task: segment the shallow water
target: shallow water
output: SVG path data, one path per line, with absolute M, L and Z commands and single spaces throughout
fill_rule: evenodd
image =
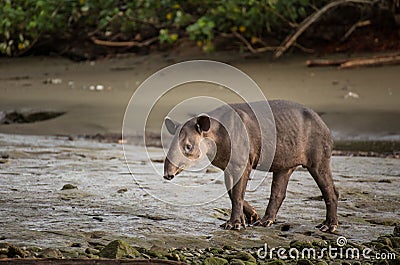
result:
M 322 221 L 325 215 L 325 207 L 316 184 L 308 173 L 301 169 L 294 172 L 289 183 L 287 196 L 278 214 L 278 223 L 270 228 L 251 227 L 244 231 L 224 231 L 218 227 L 223 221 L 217 218 L 228 218 L 224 213 L 231 208 L 227 195 L 206 204 L 188 207 L 168 204 L 149 195 L 144 189 L 149 188 L 155 194 L 164 195 L 170 189 L 161 176 L 155 175 L 152 163 L 157 170 L 163 168 L 160 162 L 151 163 L 141 147 L 130 145 L 124 146 L 135 158 L 129 162 L 129 167 L 140 182 L 139 186 L 130 173 L 120 144 L 102 143 L 51 136 L 28 136 L 0 134 L 0 148 L 2 156 L 0 167 L 0 216 L 1 240 L 25 246 L 55 247 L 68 250 L 72 243 L 81 243 L 83 248 L 96 244 L 107 244 L 111 239 L 123 238 L 135 245 L 150 247 L 154 245 L 168 248 L 175 247 L 206 247 L 212 245 L 262 246 L 266 241 L 270 246 L 287 245 L 292 239 L 310 239 L 333 238 L 337 236 L 320 232 L 313 227 Z M 393 231 L 393 223 L 400 220 L 400 159 L 348 157 L 333 157 L 332 165 L 335 182 L 340 192 L 339 212 L 340 226 L 338 233 L 355 242 L 365 242 Z M 210 194 L 216 194 L 223 190 L 224 183 L 215 180 L 218 173 L 183 173 L 180 180 L 178 175 L 174 181 L 183 185 L 208 183 L 207 188 Z M 246 197 L 262 215 L 266 207 L 271 178 L 269 174 L 263 184 L 253 192 L 247 192 Z M 194 190 L 190 197 L 176 196 L 187 203 L 200 201 L 207 195 Z M 149 153 L 152 158 L 163 158 L 163 149 L 151 148 Z M 61 190 L 66 183 L 76 185 L 79 189 Z M 290 224 L 290 231 L 284 232 L 280 229 L 283 224 Z M 255 179 L 262 179 L 265 173 L 256 173 Z
M 67 113 L 58 118 L 37 123 L 4 125 L 0 125 L 0 132 L 38 135 L 65 135 L 121 133 L 124 113 L 131 96 L 144 80 L 160 69 L 178 62 L 196 59 L 209 59 L 227 63 L 236 67 L 251 77 L 260 87 L 267 99 L 283 99 L 292 100 L 306 105 L 319 112 L 332 131 L 336 140 L 400 140 L 400 107 L 400 78 L 399 74 L 400 66 L 391 66 L 345 70 L 340 70 L 333 67 L 321 68 L 306 68 L 305 61 L 309 59 L 315 59 L 316 55 L 304 56 L 286 56 L 278 60 L 272 60 L 268 54 L 251 59 L 245 59 L 243 55 L 235 53 L 197 54 L 184 55 L 172 53 L 155 53 L 145 56 L 128 56 L 92 62 L 75 63 L 62 58 L 42 57 L 33 57 L 10 59 L 0 58 L 0 111 L 28 109 L 37 110 L 48 109 Z M 149 129 L 159 132 L 163 118 L 179 101 L 195 95 L 205 95 L 236 102 L 236 98 L 218 86 L 201 83 L 189 85 L 181 89 L 177 88 L 161 100 L 155 109 L 148 122 Z M 191 104 L 181 109 L 178 116 L 182 121 L 195 113 L 204 109 L 197 109 Z M 136 110 L 141 115 L 147 97 L 143 97 Z M 336 59 L 349 56 L 342 53 L 330 56 Z M 104 89 L 100 91 L 90 89 L 99 85 Z M 348 96 L 350 92 L 358 97 Z M 373 56 L 368 54 L 358 56 Z M 150 88 L 146 93 L 151 94 Z

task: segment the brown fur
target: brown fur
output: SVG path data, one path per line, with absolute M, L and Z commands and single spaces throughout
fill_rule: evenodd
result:
M 326 220 L 318 227 L 324 231 L 334 232 L 338 226 L 337 211 L 338 193 L 333 182 L 330 166 L 330 160 L 333 143 L 332 137 L 328 128 L 319 116 L 312 110 L 294 102 L 279 100 L 268 101 L 275 121 L 276 135 L 276 147 L 271 166 L 266 169 L 269 146 L 261 148 L 263 142 L 262 133 L 271 130 L 272 125 L 268 119 L 258 124 L 256 117 L 248 104 L 235 104 L 229 105 L 240 118 L 247 132 L 249 141 L 248 146 L 249 150 L 241 150 L 244 140 L 242 133 L 235 133 L 238 121 L 226 106 L 218 108 L 208 113 L 209 117 L 204 115 L 193 118 L 183 125 L 179 125 L 166 118 L 166 125 L 171 133 L 180 132 L 173 139 L 164 167 L 164 174 L 166 179 L 171 179 L 184 168 L 189 167 L 191 163 L 183 162 L 187 159 L 178 156 L 178 148 L 184 153 L 184 157 L 195 159 L 199 157 L 200 151 L 200 141 L 204 138 L 215 142 L 217 149 L 212 164 L 224 170 L 225 182 L 232 204 L 232 212 L 230 220 L 223 226 L 227 229 L 239 229 L 248 223 L 258 225 L 269 226 L 275 221 L 277 213 L 285 197 L 287 186 L 290 176 L 297 166 L 302 166 L 307 168 L 321 190 L 326 206 Z M 273 172 L 273 177 L 269 202 L 264 216 L 260 219 L 252 206 L 244 199 L 244 195 L 251 169 L 255 169 Z M 203 148 L 207 150 L 212 146 L 207 140 Z M 262 102 L 249 103 L 253 107 L 261 106 Z M 185 151 L 188 145 L 192 148 L 189 153 Z M 248 157 L 239 155 L 247 151 Z M 230 126 L 222 126 L 221 120 L 223 121 Z

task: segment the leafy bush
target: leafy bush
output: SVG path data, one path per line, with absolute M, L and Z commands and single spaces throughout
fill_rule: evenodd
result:
M 138 0 L 134 1 L 120 0 L 1 0 L 0 4 L 0 53 L 11 55 L 19 55 L 33 47 L 36 43 L 44 38 L 56 38 L 68 40 L 79 39 L 84 41 L 93 38 L 112 41 L 126 41 L 130 40 L 141 41 L 157 36 L 160 42 L 165 42 L 171 44 L 183 36 L 188 36 L 207 51 L 214 50 L 213 41 L 216 36 L 223 34 L 230 34 L 234 30 L 250 41 L 264 38 L 270 34 L 284 28 L 289 28 L 303 19 L 312 12 L 314 8 L 319 7 L 327 2 L 314 0 L 233 0 L 223 1 L 201 0 Z

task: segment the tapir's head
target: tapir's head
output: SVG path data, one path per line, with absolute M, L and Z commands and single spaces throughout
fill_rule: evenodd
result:
M 208 140 L 204 140 L 208 137 L 211 125 L 211 120 L 209 116 L 205 115 L 200 115 L 189 120 L 183 124 L 180 124 L 166 117 L 164 121 L 168 132 L 174 136 L 164 164 L 164 179 L 170 180 L 180 173 L 183 169 L 188 168 L 196 164 L 203 159 L 209 150 L 209 145 Z

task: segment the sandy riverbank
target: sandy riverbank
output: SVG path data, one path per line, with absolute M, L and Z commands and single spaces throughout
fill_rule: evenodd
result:
M 128 160 L 129 172 L 122 150 L 122 145 L 81 140 L 70 140 L 65 137 L 41 136 L 14 136 L 0 134 L 1 157 L 0 162 L 0 225 L 2 229 L 0 243 L 6 242 L 22 247 L 26 247 L 39 258 L 46 248 L 57 249 L 58 257 L 87 257 L 86 249 L 101 249 L 114 239 L 122 239 L 137 247 L 162 251 L 177 248 L 187 248 L 198 251 L 205 248 L 231 246 L 233 250 L 260 248 L 266 243 L 269 247 L 288 246 L 297 240 L 304 242 L 334 242 L 338 236 L 345 236 L 351 244 L 364 243 L 393 232 L 393 225 L 398 222 L 400 202 L 399 193 L 400 160 L 387 158 L 333 157 L 332 166 L 335 183 L 340 193 L 339 212 L 340 227 L 336 235 L 324 233 L 315 228 L 325 217 L 325 206 L 316 183 L 306 171 L 299 169 L 294 172 L 289 183 L 287 196 L 278 214 L 278 222 L 270 228 L 252 227 L 239 232 L 222 230 L 219 225 L 229 217 L 230 202 L 226 194 L 205 204 L 196 205 L 206 198 L 212 198 L 225 189 L 218 171 L 181 174 L 172 182 L 166 182 L 155 172 L 162 170 L 163 150 L 150 147 L 149 154 L 154 162 L 150 162 L 142 148 L 135 146 L 126 146 L 125 150 L 135 159 Z M 261 215 L 266 207 L 272 178 L 268 176 L 258 188 L 246 194 L 246 198 Z M 156 198 L 168 197 L 171 185 L 179 185 L 193 189 L 189 195 L 179 194 L 170 198 L 192 206 L 167 203 Z M 257 172 L 253 179 L 259 181 L 265 177 L 265 173 Z M 198 192 L 198 188 L 207 185 L 207 192 Z M 63 189 L 64 184 L 69 184 L 71 189 Z M 249 190 L 255 189 L 250 185 Z
M 337 235 L 322 233 L 314 227 L 324 219 L 324 204 L 317 186 L 309 174 L 301 169 L 295 171 L 289 184 L 287 197 L 279 213 L 278 223 L 270 228 L 254 227 L 239 232 L 222 230 L 219 226 L 229 215 L 230 203 L 226 195 L 209 203 L 187 207 L 165 203 L 148 194 L 165 195 L 171 190 L 156 171 L 162 171 L 163 149 L 150 147 L 151 162 L 141 147 L 127 144 L 126 149 L 131 155 L 127 164 L 120 144 L 85 140 L 75 136 L 82 135 L 111 134 L 120 135 L 124 111 L 132 94 L 145 79 L 159 69 L 180 61 L 206 57 L 201 55 L 154 54 L 147 56 L 128 56 L 93 62 L 76 63 L 60 58 L 38 58 L 0 59 L 0 111 L 49 110 L 66 113 L 56 118 L 34 123 L 0 125 L 0 226 L 2 230 L 0 243 L 10 243 L 29 250 L 33 257 L 40 257 L 45 251 L 58 254 L 58 258 L 97 257 L 98 251 L 114 239 L 122 239 L 136 247 L 166 251 L 177 248 L 190 248 L 190 256 L 210 247 L 219 248 L 230 246 L 234 250 L 258 248 L 266 243 L 272 246 L 288 246 L 296 242 L 334 242 L 339 235 L 346 237 L 351 244 L 364 243 L 393 232 L 393 226 L 399 219 L 399 159 L 333 156 L 332 167 L 335 182 L 341 195 L 339 205 L 340 228 Z M 275 62 L 267 58 L 244 59 L 239 55 L 225 53 L 208 56 L 212 59 L 229 63 L 244 71 L 257 82 L 268 99 L 282 98 L 297 101 L 315 109 L 327 123 L 338 142 L 351 140 L 400 141 L 400 87 L 399 66 L 345 70 L 330 68 L 306 68 L 305 63 L 306 57 L 287 57 Z M 234 99 L 214 86 L 195 84 L 184 89 L 178 88 L 164 99 L 149 119 L 148 128 L 156 132 L 165 114 L 178 102 L 197 92 Z M 173 181 L 187 187 L 208 185 L 207 193 L 192 192 L 190 198 L 173 196 L 186 202 L 199 200 L 224 190 L 223 182 L 218 179 L 218 171 L 183 174 Z M 267 177 L 261 186 L 245 196 L 262 215 L 266 206 L 272 177 Z M 192 115 L 193 108 L 180 109 L 180 118 Z M 266 175 L 259 171 L 253 179 L 260 180 Z M 62 189 L 65 184 L 70 184 L 72 189 Z M 136 111 L 141 115 L 141 107 Z
M 310 58 L 305 56 L 287 57 L 274 62 L 266 56 L 252 59 L 245 59 L 240 55 L 228 53 L 209 55 L 190 55 L 158 53 L 145 56 L 127 56 L 92 62 L 75 63 L 62 58 L 41 57 L 8 59 L 0 58 L 0 110 L 18 110 L 25 109 L 66 111 L 64 115 L 54 119 L 36 123 L 22 124 L 0 125 L 0 132 L 13 134 L 50 135 L 121 134 L 123 115 L 129 100 L 135 90 L 145 79 L 158 70 L 177 62 L 193 59 L 211 59 L 228 63 L 242 70 L 257 82 L 268 99 L 286 99 L 296 101 L 311 107 L 321 114 L 337 140 L 400 140 L 400 104 L 400 66 L 392 66 L 346 70 L 339 70 L 335 68 L 306 68 L 305 61 Z M 192 89 L 178 90 L 171 97 L 184 99 L 195 91 L 211 95 L 215 94 L 214 88 L 201 84 L 194 84 Z M 163 115 L 154 115 L 158 117 L 149 122 L 149 129 L 157 130 L 162 119 Z M 174 106 L 170 105 L 161 106 L 160 114 Z M 97 85 L 103 86 L 103 91 L 90 90 Z

